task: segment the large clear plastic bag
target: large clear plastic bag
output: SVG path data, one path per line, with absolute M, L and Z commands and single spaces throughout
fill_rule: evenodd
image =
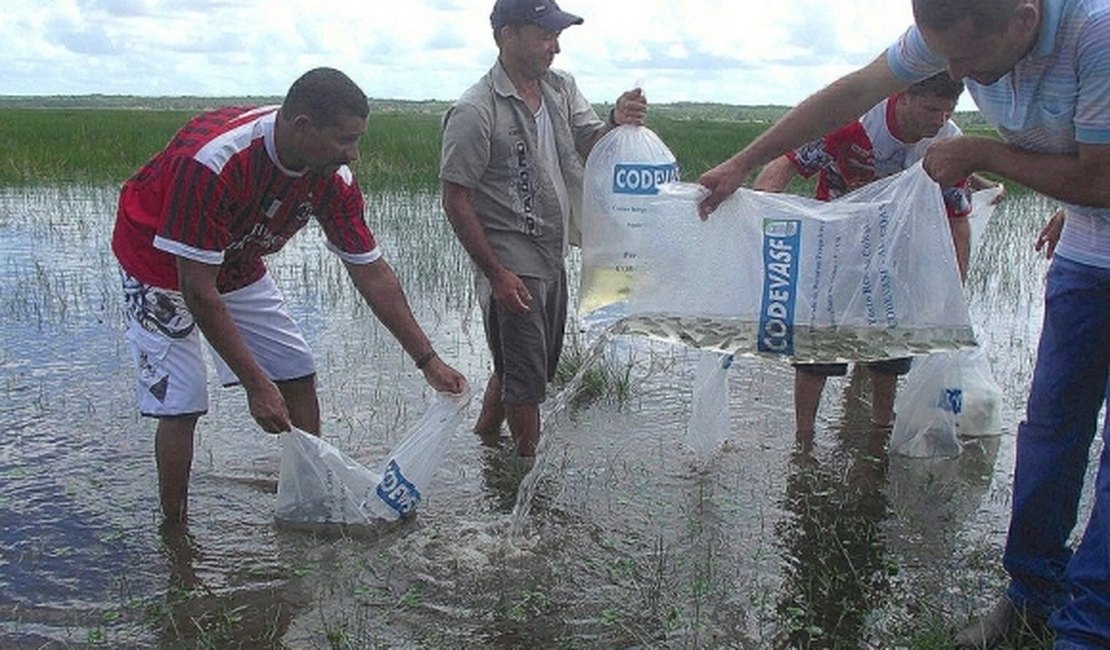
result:
M 981 347 L 962 350 L 938 352 L 915 359 L 895 400 L 895 419 L 890 445 L 890 452 L 915 457 L 955 457 L 962 451 L 961 437 L 991 436 L 1001 434 L 1001 409 L 1002 391 L 992 374 L 989 360 Z
M 838 362 L 892 358 L 975 345 L 962 290 L 940 187 L 917 165 L 904 172 L 881 179 L 834 201 L 822 202 L 804 197 L 739 189 L 704 222 L 697 217 L 697 206 L 705 191 L 699 184 L 671 183 L 656 187 L 657 195 L 636 207 L 637 227 L 613 228 L 603 246 L 635 262 L 624 267 L 621 289 L 605 296 L 618 302 L 624 321 L 622 332 L 644 334 L 726 353 L 753 354 L 798 362 Z M 591 269 L 592 247 L 603 245 L 586 235 L 583 241 L 583 278 L 613 266 Z M 600 179 L 587 178 L 592 187 L 602 188 L 607 177 L 603 168 Z M 584 208 L 584 228 L 590 228 L 590 211 Z M 592 302 L 583 302 L 580 307 L 588 318 Z M 611 222 L 623 211 L 601 216 Z
M 422 500 L 452 436 L 462 423 L 463 411 L 470 398 L 469 390 L 460 395 L 440 393 L 418 422 L 413 426 L 377 472 L 367 468 L 323 439 L 298 430 L 283 434 L 283 447 L 274 518 L 283 522 L 302 524 L 332 524 L 365 525 L 379 519 L 392 521 L 411 514 Z
M 618 316 L 637 273 L 643 243 L 640 238 L 646 220 L 652 217 L 651 205 L 660 185 L 678 180 L 679 171 L 675 156 L 656 134 L 646 127 L 625 125 L 610 131 L 595 144 L 586 162 L 584 176 L 582 222 L 582 269 L 579 305 L 582 313 L 598 312 L 599 319 L 607 313 Z

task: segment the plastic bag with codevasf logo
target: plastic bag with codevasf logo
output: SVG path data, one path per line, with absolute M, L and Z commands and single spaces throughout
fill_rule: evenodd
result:
M 323 439 L 298 430 L 283 434 L 283 449 L 274 518 L 282 522 L 302 524 L 368 524 L 378 519 L 395 520 L 412 514 L 425 496 L 436 469 L 441 463 L 447 444 L 462 422 L 463 410 L 471 398 L 469 390 L 460 395 L 440 393 L 418 422 L 413 426 L 384 463 L 382 471 L 372 471 Z

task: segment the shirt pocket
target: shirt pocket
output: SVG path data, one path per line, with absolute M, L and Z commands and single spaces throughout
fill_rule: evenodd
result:
M 1074 130 L 1075 105 L 1071 103 L 1059 102 L 1046 102 L 1041 104 L 1035 114 L 1036 119 L 1041 127 L 1049 131 L 1058 132 L 1069 132 Z M 1037 123 L 1030 126 L 1037 127 Z

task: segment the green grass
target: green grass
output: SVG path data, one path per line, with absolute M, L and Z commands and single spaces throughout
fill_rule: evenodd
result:
M 0 186 L 85 183 L 120 184 L 167 143 L 176 131 L 195 111 L 169 110 L 0 108 Z M 436 165 L 439 154 L 439 115 L 421 112 L 407 113 L 375 113 L 361 144 L 361 160 L 354 166 L 361 184 L 368 190 L 417 186 L 426 187 L 436 184 Z
M 175 109 L 166 110 L 0 107 L 0 186 L 82 183 L 121 183 L 161 148 L 196 111 Z M 363 188 L 370 190 L 435 187 L 437 183 L 441 112 L 434 108 L 417 110 L 386 110 L 373 112 L 361 145 L 361 158 L 353 167 Z M 683 177 L 692 180 L 706 170 L 739 150 L 767 125 L 763 123 L 717 121 L 703 118 L 686 119 L 671 111 L 662 111 L 660 116 L 650 118 L 650 124 L 672 149 L 683 168 Z
M 120 184 L 167 143 L 177 129 L 201 108 L 135 109 L 111 105 L 105 108 L 54 106 L 43 108 L 28 107 L 26 103 L 0 102 L 0 186 L 71 184 Z M 387 189 L 424 189 L 437 187 L 441 115 L 447 103 L 376 103 L 372 108 L 366 136 L 361 140 L 359 161 L 352 166 L 363 188 L 371 192 Z M 682 104 L 653 107 L 647 123 L 666 142 L 678 160 L 683 180 L 694 181 L 705 171 L 740 150 L 765 129 L 784 109 L 780 107 L 736 107 Z M 599 105 L 598 114 L 603 116 L 609 108 Z
M 586 349 L 584 342 L 575 331 L 568 332 L 552 384 L 561 390 L 577 378 L 578 383 L 570 400 L 571 407 L 583 408 L 600 401 L 610 403 L 622 408 L 627 404 L 632 394 L 632 379 L 631 375 L 634 364 L 634 360 L 620 360 L 604 355 L 595 359 L 591 359 L 591 350 Z M 588 363 L 591 365 L 583 370 L 583 366 Z M 577 377 L 581 371 L 581 377 Z

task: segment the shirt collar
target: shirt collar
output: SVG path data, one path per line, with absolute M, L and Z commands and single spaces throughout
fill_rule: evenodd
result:
M 503 67 L 499 58 L 491 71 L 494 90 L 500 95 L 506 97 L 513 97 L 521 99 L 512 81 Z
M 1029 55 L 1033 57 L 1045 57 L 1055 51 L 1057 34 L 1063 10 L 1064 0 L 1041 0 L 1041 22 L 1038 39 Z
M 294 171 L 287 168 L 282 164 L 278 155 L 275 133 L 275 127 L 278 109 L 266 115 L 258 122 L 262 130 L 265 147 L 268 155 L 272 162 L 284 175 L 292 177 L 300 177 L 305 175 L 307 170 Z

